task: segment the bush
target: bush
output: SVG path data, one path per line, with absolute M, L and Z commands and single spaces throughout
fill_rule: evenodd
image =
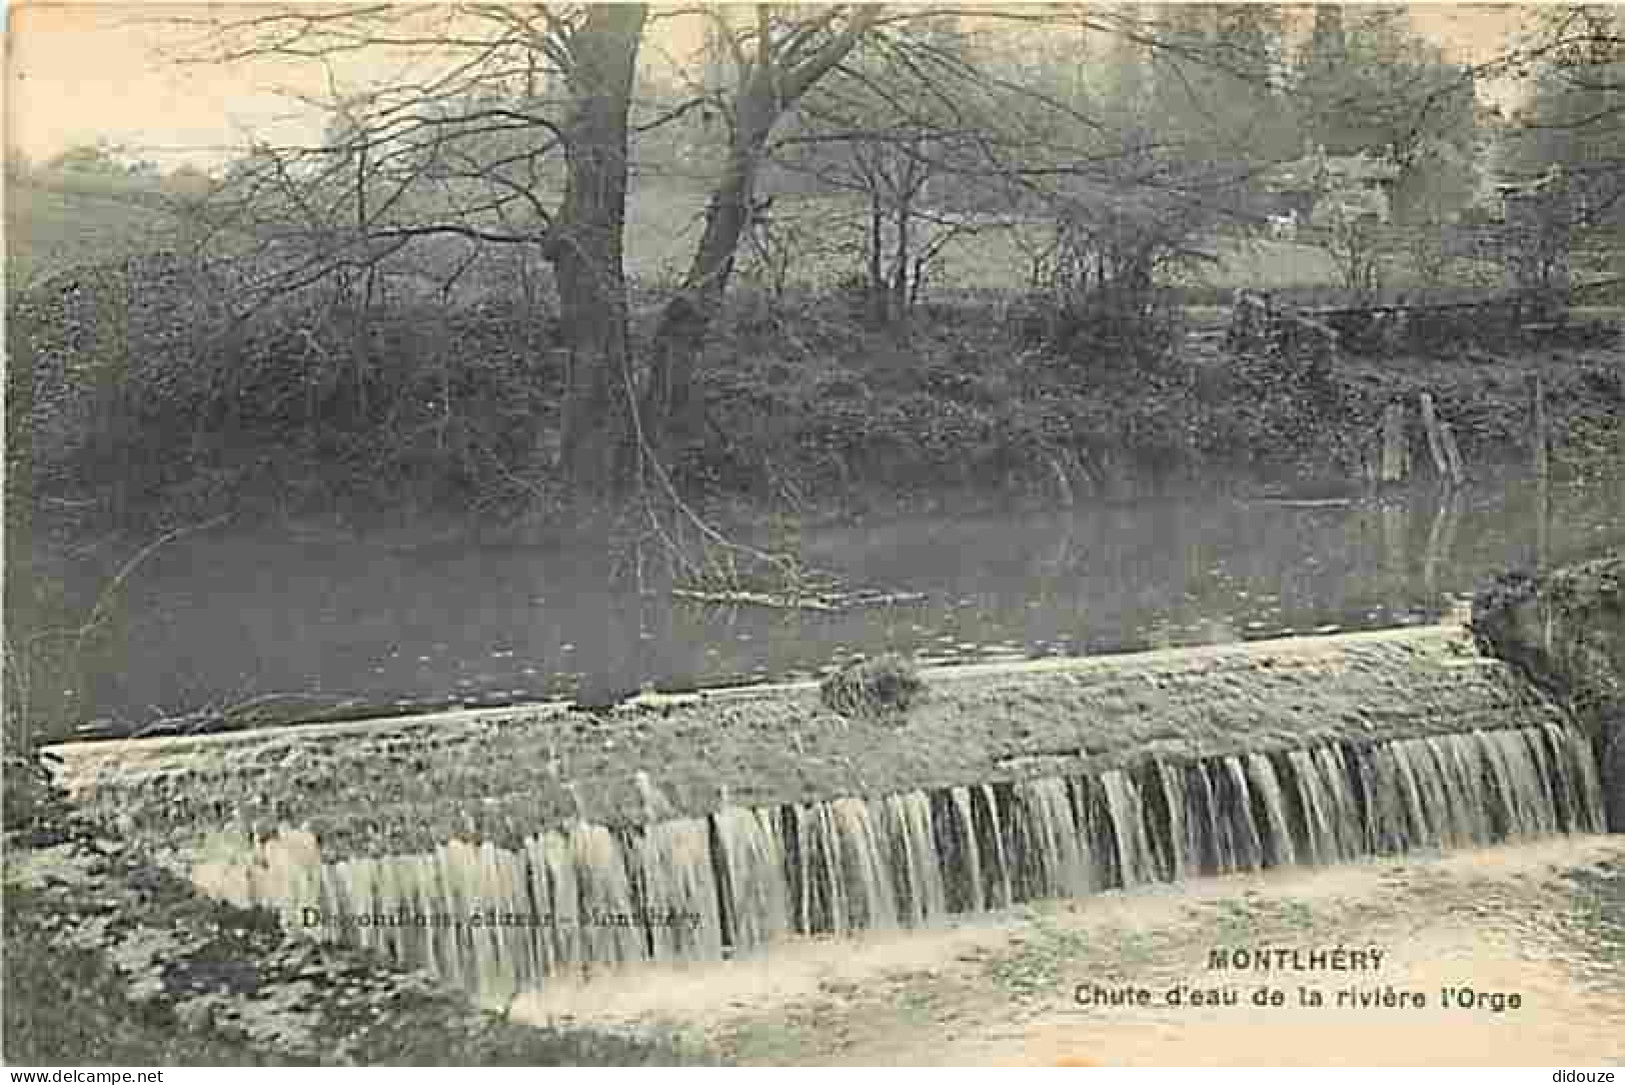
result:
M 874 659 L 850 663 L 825 679 L 820 688 L 821 702 L 832 711 L 851 718 L 881 718 L 902 715 L 922 699 L 925 687 L 912 663 L 896 653 L 886 653 Z
M 9 738 L 3 756 L 3 795 L 0 800 L 3 810 L 3 828 L 8 840 L 18 844 L 53 842 L 60 834 L 60 826 L 65 823 L 69 810 L 67 793 L 55 783 L 51 770 L 51 757 L 36 749 L 16 747 Z
M 1165 353 L 1178 338 L 1174 293 L 1160 284 L 1212 259 L 1196 245 L 1196 239 L 1211 230 L 1213 212 L 1190 200 L 1146 196 L 1129 188 L 1081 184 L 1053 195 L 1054 234 L 1049 251 L 1036 257 L 1033 279 L 1038 292 L 1024 308 L 1023 326 L 1029 337 L 1036 330 L 1034 316 L 1042 313 L 1046 346 L 1097 371 L 1128 370 Z
M 48 489 L 117 494 L 121 506 L 159 510 L 178 501 L 191 514 L 261 495 L 283 508 L 303 502 L 366 508 L 480 508 L 527 499 L 548 470 L 540 439 L 555 412 L 563 373 L 554 363 L 555 328 L 517 298 L 457 306 L 401 294 L 363 304 L 361 292 L 327 281 L 267 299 L 247 318 L 230 311 L 255 303 L 250 265 L 222 262 L 207 267 L 175 253 L 160 253 L 116 264 L 77 269 L 48 281 L 12 303 L 11 347 L 27 386 L 10 423 L 30 435 L 31 472 Z

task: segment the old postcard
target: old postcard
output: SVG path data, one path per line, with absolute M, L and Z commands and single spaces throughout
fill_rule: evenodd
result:
M 16 4 L 7 11 L 5 229 L 5 1059 L 14 1066 L 1530 1066 L 1600 1081 L 1625 1059 L 1625 8 L 1596 4 L 137 4 Z

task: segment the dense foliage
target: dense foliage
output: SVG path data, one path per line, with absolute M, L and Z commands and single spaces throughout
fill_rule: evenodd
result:
M 789 290 L 776 301 L 746 294 L 722 322 L 696 390 L 708 425 L 672 447 L 671 477 L 689 495 L 828 506 L 867 492 L 901 493 L 960 488 L 1054 497 L 1059 478 L 1079 493 L 1114 493 L 1240 466 L 1319 480 L 1357 477 L 1350 448 L 1368 437 L 1383 398 L 1406 386 L 1432 387 L 1476 463 L 1515 455 L 1523 440 L 1518 382 L 1484 365 L 1417 379 L 1403 362 L 1344 358 L 1313 367 L 1255 352 L 1230 357 L 1191 351 L 1170 290 L 1136 302 L 1088 271 L 1088 246 L 1116 236 L 1081 232 L 1067 272 L 1040 294 L 986 291 L 924 306 L 905 334 L 856 321 L 842 291 Z M 547 513 L 564 493 L 555 458 L 564 374 L 546 313 L 500 295 L 462 303 L 416 298 L 380 300 L 360 313 L 323 288 L 285 299 L 236 324 L 216 312 L 217 298 L 174 256 L 162 256 L 59 276 L 13 302 L 11 427 L 12 489 L 32 507 L 72 511 L 82 524 L 200 522 L 227 509 L 262 516 L 337 514 L 358 519 Z M 1549 382 L 1560 421 L 1557 463 L 1576 470 L 1610 451 L 1606 416 L 1619 401 L 1618 375 L 1596 366 L 1553 370 Z M 1434 351 L 1465 359 L 1481 349 L 1443 334 Z
M 1398 232 L 1333 215 L 1303 238 L 1335 259 L 1344 299 L 1386 299 L 1403 264 L 1427 290 L 1493 277 L 1536 249 L 1515 232 L 1489 257 L 1452 221 L 1479 200 L 1492 138 L 1471 70 L 1453 64 L 1396 9 L 1317 6 L 1305 36 L 1278 5 L 1174 5 L 1156 12 L 1061 10 L 988 28 L 947 13 L 762 9 L 759 20 L 718 17 L 690 71 L 660 71 L 640 60 L 644 9 L 612 15 L 588 4 L 555 12 L 442 12 L 500 34 L 464 38 L 423 12 L 424 40 L 466 60 L 441 85 L 354 93 L 327 103 L 327 129 L 316 147 L 253 146 L 187 202 L 153 184 L 180 217 L 176 253 L 66 271 L 11 302 L 12 432 L 28 435 L 11 454 L 26 487 L 127 518 L 199 518 L 227 505 L 277 512 L 489 514 L 550 507 L 588 482 L 646 476 L 649 453 L 690 493 L 789 496 L 866 486 L 1111 487 L 1237 460 L 1323 469 L 1347 458 L 1303 443 L 1342 417 L 1324 388 L 1303 411 L 1248 358 L 1227 373 L 1184 356 L 1181 304 L 1198 298 L 1217 251 L 1256 231 L 1285 198 L 1270 169 L 1359 153 L 1388 183 Z M 1533 22 L 1536 92 L 1510 166 L 1611 162 L 1617 132 L 1608 13 L 1567 10 Z M 388 28 L 371 11 L 315 23 L 297 11 L 224 20 L 215 44 L 275 55 L 278 29 L 300 34 L 313 57 L 365 47 Z M 77 148 L 41 174 L 130 190 L 141 179 L 111 146 Z M 1587 213 L 1597 212 L 1609 171 L 1587 167 Z

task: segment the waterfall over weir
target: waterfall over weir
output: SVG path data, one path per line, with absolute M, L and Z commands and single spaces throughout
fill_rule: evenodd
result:
M 233 903 L 272 907 L 291 928 L 370 945 L 488 997 L 545 984 L 546 979 L 644 961 L 704 960 L 760 950 L 784 935 L 924 926 L 947 916 L 1146 883 L 1283 866 L 1327 864 L 1424 847 L 1465 847 L 1552 833 L 1601 831 L 1600 790 L 1590 748 L 1579 731 L 1549 724 L 1187 761 L 1150 760 L 1130 769 L 775 806 L 725 806 L 708 815 L 625 828 L 579 822 L 532 836 L 517 850 L 453 840 L 426 854 L 324 860 L 314 835 L 289 831 L 255 845 L 250 860 L 200 863 L 193 872 L 200 887 Z

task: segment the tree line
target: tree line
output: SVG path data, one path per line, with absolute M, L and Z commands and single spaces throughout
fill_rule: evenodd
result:
M 1618 202 L 1621 92 L 1619 12 L 1600 6 L 1531 9 L 1521 40 L 1490 64 L 1461 64 L 1411 27 L 1403 7 L 1257 4 L 1076 6 L 480 4 L 256 7 L 184 21 L 194 62 L 274 58 L 334 66 L 355 55 L 375 56 L 412 75 L 312 100 L 330 118 L 322 138 L 304 146 L 254 145 L 197 207 L 211 228 L 250 233 L 278 256 L 259 288 L 268 294 L 323 280 L 367 284 L 374 269 L 431 238 L 459 237 L 473 250 L 516 246 L 545 265 L 566 369 L 558 468 L 574 491 L 626 488 L 706 424 L 695 387 L 708 343 L 743 264 L 782 279 L 810 246 L 829 246 L 875 324 L 905 323 L 944 247 L 995 229 L 1025 238 L 1033 280 L 1062 306 L 1087 303 L 1129 313 L 1148 304 L 1159 278 L 1204 259 L 1215 231 L 1254 229 L 1270 209 L 1266 171 L 1312 154 L 1370 154 L 1393 167 L 1395 214 L 1436 225 L 1471 202 L 1486 140 L 1515 126 L 1482 103 L 1476 87 L 1487 77 L 1525 76 L 1534 88 L 1504 164 L 1514 170 L 1562 162 L 1582 177 L 1589 214 L 1605 214 Z M 702 194 L 704 220 L 645 340 L 631 334 L 627 267 L 629 193 L 662 183 Z M 822 198 L 814 226 L 788 241 L 782 207 L 798 194 Z M 701 27 L 694 56 L 669 56 L 670 26 Z

